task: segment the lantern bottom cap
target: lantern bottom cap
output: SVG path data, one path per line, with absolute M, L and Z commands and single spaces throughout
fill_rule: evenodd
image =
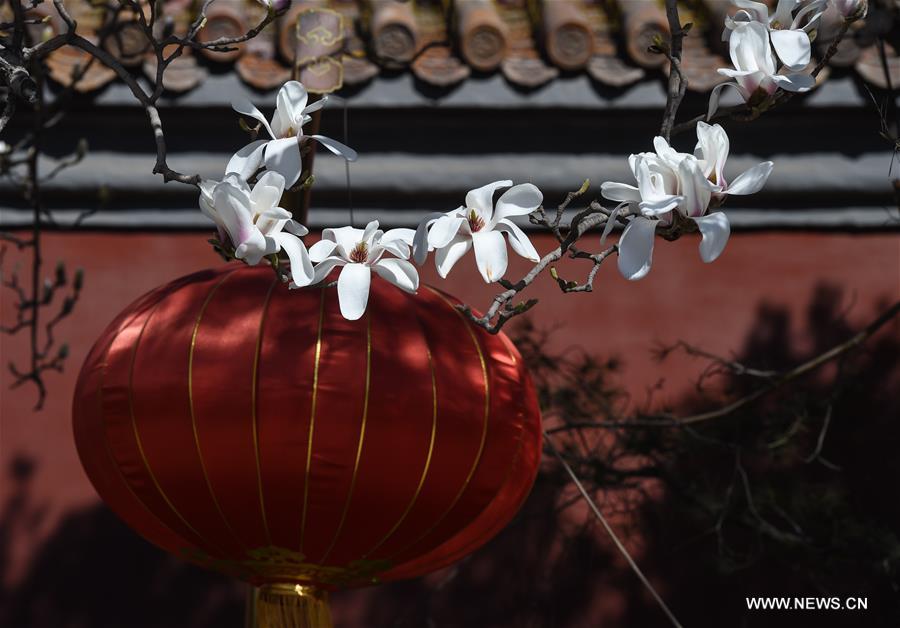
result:
M 252 625 L 256 628 L 333 628 L 327 591 L 312 586 L 287 583 L 264 584 L 256 590 L 253 599 L 253 607 L 251 611 L 255 619 Z

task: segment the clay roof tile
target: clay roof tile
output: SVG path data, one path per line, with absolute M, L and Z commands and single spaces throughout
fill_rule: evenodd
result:
M 384 72 L 411 71 L 419 81 L 439 87 L 453 86 L 475 73 L 502 73 L 508 82 L 523 88 L 537 88 L 554 80 L 560 73 L 585 74 L 598 83 L 621 89 L 644 79 L 660 80 L 654 70 L 665 69 L 666 56 L 648 50 L 658 37 L 669 36 L 663 0 L 297 0 L 289 12 L 250 41 L 229 52 L 202 51 L 195 56 L 188 50 L 170 66 L 165 87 L 179 93 L 195 88 L 208 76 L 206 65 L 231 67 L 245 82 L 260 90 L 272 90 L 289 78 L 297 44 L 296 22 L 310 8 L 325 9 L 312 26 L 343 31 L 331 44 L 323 44 L 315 32 L 303 46 L 307 59 L 300 65 L 301 78 L 320 91 L 334 90 L 345 84 L 361 84 Z M 715 70 L 726 66 L 727 46 L 721 40 L 724 17 L 735 10 L 728 0 L 696 0 L 681 7 L 682 21 L 694 24 L 685 42 L 683 68 L 692 91 L 707 92 L 724 78 Z M 133 16 L 126 15 L 115 32 L 108 34 L 107 15 L 88 0 L 66 0 L 85 35 L 97 41 L 128 66 L 140 66 L 152 77 L 156 66 Z M 888 86 L 873 36 L 867 35 L 865 22 L 857 22 L 831 61 L 833 67 L 847 67 L 865 81 L 882 88 Z M 213 3 L 199 41 L 240 34 L 260 21 L 266 9 L 254 0 Z M 59 83 L 70 84 L 75 70 L 85 64 L 84 54 L 64 46 L 48 57 L 51 78 Z M 200 4 L 189 0 L 169 0 L 164 4 L 167 27 L 185 33 Z M 831 9 L 823 17 L 814 46 L 814 55 L 822 56 L 840 27 L 840 17 Z M 95 91 L 117 78 L 112 71 L 96 62 L 87 67 L 77 89 Z M 900 56 L 888 46 L 888 65 L 892 84 L 900 83 Z M 54 17 L 47 27 L 58 32 L 62 27 Z

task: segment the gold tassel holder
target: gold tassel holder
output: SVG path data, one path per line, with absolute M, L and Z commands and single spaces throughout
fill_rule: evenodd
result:
M 310 586 L 290 584 L 267 584 L 258 589 L 253 597 L 255 601 L 256 628 L 333 628 L 327 592 Z

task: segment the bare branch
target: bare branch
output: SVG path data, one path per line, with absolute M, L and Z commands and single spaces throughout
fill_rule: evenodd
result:
M 670 65 L 667 94 L 667 100 L 660 133 L 662 137 L 669 141 L 678 109 L 684 97 L 687 87 L 687 81 L 682 73 L 681 68 L 683 41 L 687 31 L 681 24 L 676 0 L 666 0 L 666 11 L 671 37 L 669 48 L 665 53 L 669 61 Z
M 900 313 L 900 301 L 897 301 L 876 319 L 848 340 L 817 356 L 774 379 L 768 384 L 720 409 L 687 417 L 680 418 L 669 415 L 663 415 L 657 418 L 672 420 L 678 426 L 690 425 L 704 422 L 730 415 L 776 389 L 807 374 L 840 357 L 861 345 L 876 332 Z

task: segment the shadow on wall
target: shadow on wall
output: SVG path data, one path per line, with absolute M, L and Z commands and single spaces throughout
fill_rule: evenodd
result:
M 663 500 L 645 503 L 637 516 L 657 578 L 665 584 L 667 594 L 684 626 L 895 628 L 900 625 L 900 499 L 896 496 L 900 472 L 900 333 L 896 318 L 860 351 L 847 354 L 815 376 L 809 376 L 730 417 L 668 435 L 658 448 L 667 452 L 669 460 L 658 467 L 668 486 Z M 832 285 L 817 286 L 802 326 L 804 339 L 791 335 L 791 317 L 777 305 L 762 303 L 738 360 L 761 369 L 788 370 L 848 340 L 859 330 L 844 319 L 853 301 Z M 830 610 L 748 610 L 746 597 L 827 598 Z M 657 610 L 632 597 L 623 626 L 660 625 Z M 728 378 L 735 399 L 752 391 L 747 378 Z M 698 412 L 711 408 L 699 394 L 682 405 Z M 863 597 L 867 610 L 834 609 L 849 603 Z M 887 301 L 878 307 L 879 314 L 891 305 Z
M 27 576 L 13 589 L 0 591 L 0 626 L 7 628 L 242 628 L 244 612 L 244 587 L 231 579 L 184 564 L 142 540 L 104 506 L 99 505 L 68 516 L 35 557 Z M 612 575 L 603 568 L 611 559 L 598 547 L 590 525 L 567 537 L 562 547 L 553 543 L 558 524 L 553 514 L 563 476 L 553 473 L 541 476 L 527 505 L 507 530 L 476 555 L 426 581 L 422 579 L 380 586 L 374 599 L 354 590 L 335 594 L 333 602 L 337 615 L 341 606 L 367 605 L 365 626 L 425 626 L 430 619 L 440 626 L 569 626 L 590 605 L 593 584 L 587 573 L 606 580 Z M 14 461 L 15 496 L 7 503 L 0 519 L 0 568 L 6 567 L 12 531 L 28 525 L 33 512 L 28 496 L 29 462 Z M 537 577 L 533 575 L 536 565 L 542 566 Z
M 900 473 L 900 436 L 896 334 L 882 334 L 863 350 L 841 361 L 838 372 L 806 379 L 743 412 L 691 430 L 622 430 L 606 450 L 601 437 L 599 449 L 576 460 L 579 474 L 608 499 L 600 503 L 607 511 L 625 503 L 635 513 L 629 528 L 643 541 L 642 563 L 685 626 L 695 628 L 841 626 L 874 628 L 900 625 L 900 502 L 895 495 Z M 666 619 L 613 551 L 598 526 L 571 499 L 562 470 L 547 462 L 525 507 L 511 525 L 485 547 L 458 565 L 427 578 L 381 586 L 373 595 L 348 590 L 334 595 L 335 615 L 362 617 L 358 626 L 469 628 L 657 627 L 667 625 Z M 181 563 L 141 540 L 102 505 L 69 515 L 35 556 L 27 574 L 14 588 L 0 590 L 0 626 L 7 628 L 241 628 L 245 589 L 231 580 Z M 844 321 L 844 298 L 839 290 L 821 285 L 811 299 L 801 338 L 792 335 L 790 315 L 777 306 L 764 303 L 740 353 L 742 363 L 782 371 L 850 337 L 854 331 Z M 33 464 L 19 458 L 7 472 L 16 489 L 0 513 L 0 574 L 5 573 L 15 536 L 35 525 L 42 512 L 28 497 Z M 616 369 L 615 361 L 590 359 L 605 370 L 603 383 L 588 369 L 577 371 L 575 388 L 539 385 L 545 402 L 575 410 L 581 391 L 603 388 L 596 414 L 608 419 L 617 397 L 609 382 Z M 745 596 L 868 597 L 868 611 L 747 611 Z M 664 487 L 637 507 L 615 496 L 649 479 Z M 716 407 L 710 395 L 699 392 L 678 405 L 688 411 Z M 729 392 L 737 398 L 759 384 L 730 376 Z M 577 456 L 578 443 L 566 445 L 567 456 Z
M 98 505 L 69 515 L 33 558 L 29 571 L 13 590 L 0 589 L 0 626 L 7 628 L 116 628 L 241 627 L 244 610 L 244 593 L 242 587 L 229 579 L 188 565 L 162 552 L 139 537 L 104 506 Z M 29 499 L 28 482 L 34 468 L 26 459 L 13 460 L 10 476 L 17 488 L 0 515 L 0 573 L 6 572 L 11 544 L 16 536 L 35 523 L 36 509 Z

